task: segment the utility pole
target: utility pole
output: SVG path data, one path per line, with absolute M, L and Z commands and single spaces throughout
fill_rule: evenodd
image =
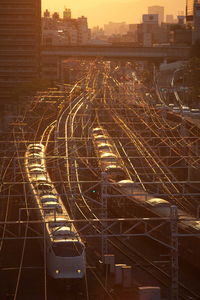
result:
M 179 276 L 178 273 L 179 273 L 178 254 L 178 213 L 177 208 L 174 204 L 171 208 L 170 212 L 171 214 L 171 300 L 177 300 L 179 299 L 178 294 Z
M 107 195 L 108 190 L 108 186 L 107 173 L 103 172 L 101 174 L 102 179 L 101 184 L 101 199 L 102 203 L 101 210 L 101 218 L 103 219 L 107 219 L 107 199 L 108 193 Z M 102 227 L 101 225 L 102 231 L 102 239 L 101 237 L 102 245 L 102 261 L 104 256 L 104 255 L 108 253 L 108 245 L 107 241 L 106 232 L 104 231 L 107 225 L 107 223 L 106 221 L 102 221 Z

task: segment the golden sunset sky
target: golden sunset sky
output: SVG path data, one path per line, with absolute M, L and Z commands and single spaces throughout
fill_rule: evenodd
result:
M 185 4 L 186 0 L 42 0 L 42 4 L 43 10 L 47 8 L 52 12 L 55 11 L 63 12 L 64 7 L 72 9 L 72 17 L 78 17 L 83 15 L 87 17 L 88 19 L 89 26 L 92 27 L 96 25 L 102 25 L 111 21 L 116 22 L 120 22 L 124 21 L 128 23 L 137 23 L 141 21 L 141 17 L 143 13 L 147 13 L 147 7 L 153 5 L 158 5 L 165 6 L 165 14 L 172 14 L 176 15 L 181 13 L 181 12 L 185 11 Z

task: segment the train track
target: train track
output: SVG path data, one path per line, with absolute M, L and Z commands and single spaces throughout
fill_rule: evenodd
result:
M 140 265 L 142 269 L 146 272 L 150 273 L 153 277 L 157 279 L 161 284 L 165 286 L 169 286 L 170 277 L 169 273 L 167 273 L 157 266 L 153 264 L 152 263 L 152 262 L 143 256 L 141 255 L 130 246 L 127 246 L 127 243 L 123 243 L 120 239 L 116 243 L 109 241 L 116 248 L 124 255 L 128 257 L 131 257 L 131 261 L 135 264 L 136 264 Z M 193 297 L 198 297 L 198 295 L 190 291 L 185 285 L 181 284 L 180 283 L 181 291 L 181 295 L 182 299 L 187 299 L 188 295 L 192 296 Z M 93 214 L 93 213 L 86 203 L 84 198 L 84 202 L 85 208 L 86 206 L 88 210 L 87 215 L 92 214 L 93 219 L 98 217 Z M 89 219 L 89 217 L 84 214 L 83 211 L 82 207 L 78 206 L 80 207 L 77 207 L 82 214 L 85 218 Z M 145 265 L 150 265 L 150 266 L 155 269 L 153 271 L 149 271 L 148 268 L 142 267 Z M 81 193 L 80 186 L 78 184 L 78 188 L 80 195 Z M 83 160 L 82 160 L 85 165 L 87 163 Z M 77 178 L 77 184 L 79 181 L 78 176 Z M 131 253 L 134 253 L 134 257 Z M 80 158 L 78 154 L 76 155 Z M 186 297 L 184 294 L 186 294 L 187 293 Z M 139 256 L 136 258 L 135 256 Z M 72 120 L 75 120 L 75 116 L 74 119 Z M 120 244 L 121 246 L 118 245 Z
M 74 101 L 74 105 L 71 106 L 67 118 L 66 116 L 65 125 L 65 132 L 66 136 L 65 147 L 65 154 L 67 162 L 66 166 L 69 188 L 69 192 L 65 189 L 67 193 L 71 192 L 72 195 L 74 192 L 74 181 L 75 179 L 77 183 L 77 187 L 76 190 L 78 190 L 80 194 L 82 194 L 77 171 L 77 164 L 76 160 L 72 163 L 70 162 L 69 157 L 69 151 L 72 150 L 68 148 L 72 145 L 69 142 L 71 137 L 72 139 L 75 129 L 74 122 L 75 124 L 75 119 L 79 111 L 84 105 L 84 101 L 87 100 L 88 102 L 88 94 L 86 98 L 84 97 L 79 98 Z M 78 205 L 76 198 L 72 199 L 76 202 L 76 207 L 81 215 L 81 216 L 87 220 L 90 218 L 88 215 L 89 214 L 93 216 L 91 217 L 97 219 L 98 218 L 92 211 L 87 203 L 87 202 L 83 196 L 81 196 L 81 200 L 84 204 L 85 208 L 87 211 L 87 216 L 84 212 L 83 209 L 80 204 L 80 197 L 79 199 L 79 203 Z M 92 270 L 92 272 L 103 289 L 108 299 L 113 299 L 113 297 L 109 291 L 105 286 L 104 282 L 99 275 L 95 270 Z M 74 172 L 71 176 L 71 170 L 74 169 L 75 167 L 75 175 Z M 66 115 L 66 111 L 62 113 L 62 118 Z M 86 288 L 87 298 L 89 300 L 89 296 Z M 74 152 L 74 154 L 78 154 L 76 149 L 75 148 Z M 70 114 L 74 114 L 72 118 L 71 119 Z M 89 261 L 91 265 L 94 262 L 90 261 Z M 87 279 L 86 277 L 86 286 L 87 287 Z M 62 122 L 60 119 L 60 123 Z M 72 213 L 73 215 L 73 211 L 72 209 Z M 86 163 L 85 160 L 84 163 Z M 73 183 L 70 182 L 73 181 Z
M 63 103 L 64 109 L 59 114 L 58 118 L 51 123 L 43 132 L 40 142 L 44 144 L 46 150 L 54 131 L 56 136 L 55 145 L 55 149 L 61 153 L 65 150 L 64 160 L 66 164 L 68 186 L 64 186 L 64 194 L 73 196 L 76 203 L 76 209 L 81 216 L 86 220 L 93 219 L 99 219 L 99 215 L 94 212 L 90 202 L 84 194 L 83 187 L 80 177 L 82 176 L 81 169 L 87 168 L 88 177 L 94 177 L 97 183 L 100 177 L 98 172 L 91 163 L 89 158 L 81 154 L 83 147 L 86 154 L 88 150 L 86 141 L 90 139 L 90 130 L 92 125 L 99 123 L 95 119 L 91 122 L 90 117 L 90 113 L 86 116 L 86 112 L 90 109 L 90 105 L 88 106 L 97 95 L 94 91 L 98 86 L 98 75 L 90 74 L 87 78 L 89 83 L 87 87 L 92 86 L 92 90 L 83 92 L 77 97 L 67 104 Z M 118 238 L 113 238 L 108 241 L 113 247 L 125 257 L 135 266 L 137 266 L 146 273 L 150 274 L 154 278 L 162 285 L 169 288 L 170 276 L 166 271 L 160 268 L 144 255 L 140 254 L 129 242 L 125 242 Z M 118 144 L 121 148 L 124 155 L 125 163 L 129 168 L 132 176 L 134 174 L 142 184 L 142 179 L 134 167 L 134 165 L 127 154 L 122 142 L 119 141 Z M 102 88 L 102 92 L 103 96 L 101 101 L 106 105 L 109 92 L 109 84 L 108 80 L 109 74 L 109 70 L 105 70 L 102 80 L 106 89 Z M 180 283 L 180 294 L 181 299 L 188 299 L 189 295 L 192 299 L 196 299 L 200 296 L 190 291 L 184 284 Z M 97 279 L 102 288 L 109 299 L 113 299 L 113 295 L 109 291 L 108 287 L 105 287 L 104 281 L 100 277 L 98 272 L 92 270 L 93 274 Z M 57 171 L 60 177 L 59 182 L 63 180 L 63 173 L 60 169 L 60 163 Z M 115 122 L 119 128 L 119 120 L 115 113 Z M 38 137 L 40 124 L 34 138 Z M 132 96 L 131 91 L 128 91 L 127 96 Z M 55 155 L 54 159 L 59 160 L 58 155 Z M 99 230 L 99 227 L 93 227 L 94 230 Z M 136 136 L 132 137 L 132 141 L 136 139 Z M 77 138 L 77 134 L 79 134 L 79 143 Z M 87 292 L 87 281 L 86 284 L 86 294 Z M 152 160 L 149 165 L 153 165 Z M 80 149 L 80 140 L 82 144 Z M 88 293 L 86 298 L 89 299 Z M 93 264 L 92 260 L 89 264 Z M 98 109 L 96 111 L 98 115 Z M 9 200 L 7 205 L 9 206 Z
M 122 254 L 128 258 L 130 258 L 130 261 L 137 265 L 143 270 L 149 274 L 164 286 L 169 288 L 171 279 L 171 275 L 170 272 L 167 272 L 161 268 L 160 268 L 150 260 L 130 245 L 129 242 L 123 242 L 120 238 L 115 238 L 115 240 L 119 243 L 115 243 L 109 239 L 109 243 L 114 247 L 119 250 Z M 180 294 L 181 299 L 188 299 L 188 297 L 196 297 L 193 299 L 199 299 L 200 295 L 194 292 L 184 284 L 183 283 L 179 283 L 180 289 Z M 125 156 L 127 156 L 124 149 L 123 150 L 123 145 L 118 141 L 121 146 L 121 148 L 124 152 Z M 149 271 L 149 267 L 150 265 L 151 269 Z M 133 168 L 132 164 L 129 165 Z M 129 160 L 128 156 L 127 159 Z M 133 169 L 135 172 L 134 167 Z M 101 124 L 98 125 L 101 126 Z

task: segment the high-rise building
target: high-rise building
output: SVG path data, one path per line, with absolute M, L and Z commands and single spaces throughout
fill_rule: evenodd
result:
M 200 42 L 200 0 L 187 0 L 186 3 L 186 20 L 188 27 L 190 27 L 192 30 L 192 43 L 195 44 L 196 42 Z
M 194 13 L 194 0 L 186 0 L 186 18 L 187 22 L 193 21 Z
M 189 22 L 194 22 L 195 17 L 198 17 L 199 16 L 199 12 L 200 0 L 186 0 L 186 21 Z
M 158 14 L 145 14 L 142 16 L 143 24 L 147 25 L 147 29 L 148 27 L 148 25 L 158 25 L 159 18 Z
M 88 25 L 87 18 L 83 16 L 82 16 L 78 18 L 76 22 L 77 23 L 78 39 L 78 44 L 81 45 L 87 44 L 89 39 L 90 39 L 90 34 L 91 34 L 88 28 Z
M 174 23 L 174 16 L 172 15 L 166 15 L 166 23 L 170 24 Z
M 163 25 L 159 25 L 159 18 L 158 14 L 146 14 L 142 16 L 142 23 L 137 26 L 137 43 L 145 47 L 152 47 L 153 45 L 162 44 L 168 43 L 169 40 L 168 35 L 168 28 L 167 24 L 163 23 L 161 24 Z
M 108 24 L 104 24 L 104 31 L 106 35 L 119 34 L 125 34 L 127 33 L 129 28 L 128 24 L 127 24 L 124 22 L 117 23 L 115 22 L 109 22 Z
M 148 47 L 152 46 L 152 45 L 154 41 L 154 33 L 157 28 L 158 30 L 158 18 L 159 18 L 158 14 L 144 14 L 142 17 L 143 22 L 142 25 L 143 44 L 143 46 Z
M 178 25 L 184 25 L 185 21 L 185 16 L 181 15 L 178 15 L 177 17 L 178 21 Z
M 7 99 L 13 99 L 12 94 L 16 88 L 29 82 L 30 82 L 39 77 L 40 57 L 40 36 L 41 4 L 41 0 L 1 0 L 0 3 L 0 99 L 1 103 L 5 103 Z
M 58 12 L 54 12 L 52 15 L 52 19 L 58 21 L 60 17 Z
M 63 19 L 66 20 L 71 19 L 71 10 L 66 8 L 65 9 L 63 13 Z
M 70 46 L 81 45 L 85 45 L 89 44 L 91 34 L 88 25 L 87 18 L 83 16 L 79 18 L 75 19 L 76 18 L 70 18 L 68 14 L 68 17 L 56 19 L 51 17 L 42 18 L 42 46 L 49 48 L 56 46 L 57 47 Z M 42 55 L 42 78 L 45 79 L 55 81 L 59 80 L 60 77 L 58 65 L 58 60 L 57 56 L 52 57 L 48 56 Z
M 194 4 L 194 27 L 193 34 L 193 38 L 192 40 L 194 45 L 196 42 L 200 43 L 200 0 L 196 0 Z
M 43 14 L 43 15 L 45 18 L 49 18 L 50 16 L 50 11 L 49 13 L 48 9 L 46 9 Z
M 42 18 L 42 45 L 45 46 L 56 46 L 79 45 L 84 45 L 88 43 L 90 39 L 90 31 L 88 27 L 88 25 L 87 18 L 83 16 L 79 18 L 75 19 L 69 18 L 60 18 L 58 19 L 53 17 L 53 14 L 52 17 Z
M 158 14 L 159 16 L 159 24 L 163 23 L 164 21 L 164 7 L 160 6 L 152 6 L 148 7 L 148 14 Z

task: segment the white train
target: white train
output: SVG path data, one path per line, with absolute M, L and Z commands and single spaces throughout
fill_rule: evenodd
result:
M 101 168 L 102 172 L 106 172 L 108 176 L 108 180 L 112 181 L 113 182 L 117 182 L 126 178 L 128 178 L 128 175 L 124 167 L 122 159 L 119 156 L 116 146 L 112 142 L 110 137 L 105 129 L 99 127 L 93 129 L 92 132 L 93 141 L 94 147 L 98 160 L 99 167 Z
M 169 217 L 171 212 L 171 206 L 172 204 L 168 201 L 164 199 L 160 198 L 156 198 L 154 195 L 147 193 L 149 192 L 144 191 L 140 184 L 137 183 L 131 180 L 121 180 L 114 185 L 115 189 L 119 190 L 121 194 L 125 195 L 139 205 L 143 206 L 147 209 L 154 213 L 156 216 L 163 217 Z M 181 227 L 190 229 L 189 228 L 193 227 L 193 229 L 200 229 L 200 222 L 198 221 L 182 221 L 181 223 Z M 192 219 L 192 216 L 191 216 L 182 210 L 178 208 L 177 212 L 180 219 Z
M 47 270 L 50 276 L 56 279 L 82 279 L 85 275 L 86 269 L 85 246 L 73 224 L 68 222 L 70 218 L 57 191 L 54 186 L 47 171 L 45 159 L 45 149 L 43 144 L 32 144 L 27 147 L 25 155 L 25 167 L 27 176 L 36 205 L 39 218 L 47 224 L 42 223 L 42 229 L 45 228 L 46 242 Z
M 112 183 L 112 187 L 119 192 L 119 194 L 123 195 L 138 205 L 138 208 L 143 207 L 148 211 L 156 216 L 161 217 L 170 217 L 171 207 L 172 204 L 168 201 L 164 199 L 155 197 L 154 195 L 150 194 L 144 190 L 140 183 L 135 182 L 128 176 L 121 159 L 117 153 L 116 147 L 105 129 L 99 127 L 93 129 L 92 134 L 95 151 L 98 158 L 98 162 L 100 169 L 108 174 L 108 180 Z M 200 240 L 199 236 L 198 236 L 184 238 L 181 242 L 181 251 L 186 260 L 195 266 L 200 268 L 200 259 L 199 254 L 200 244 Z M 184 233 L 200 233 L 200 221 L 194 219 L 193 217 L 182 210 L 178 208 L 177 212 L 180 220 L 179 226 L 180 230 Z M 132 217 L 132 211 L 127 210 L 126 212 L 128 217 Z M 105 164 L 104 157 L 109 157 Z M 119 207 L 115 209 L 120 209 Z
M 99 166 L 103 172 L 107 172 L 108 176 L 108 180 L 113 183 L 113 187 L 117 190 L 123 195 L 125 195 L 139 205 L 145 206 L 148 209 L 153 210 L 155 214 L 159 216 L 164 217 L 170 216 L 170 209 L 171 203 L 166 200 L 161 198 L 157 198 L 144 190 L 140 184 L 135 182 L 131 180 L 130 176 L 128 176 L 121 159 L 119 156 L 115 145 L 111 138 L 105 129 L 99 127 L 92 130 L 93 141 L 96 153 L 98 158 Z M 200 221 L 194 221 L 190 222 L 186 221 L 184 226 L 192 227 L 192 226 L 196 229 L 200 229 Z M 193 218 L 182 210 L 178 209 L 178 215 L 183 218 L 188 218 L 192 219 Z

